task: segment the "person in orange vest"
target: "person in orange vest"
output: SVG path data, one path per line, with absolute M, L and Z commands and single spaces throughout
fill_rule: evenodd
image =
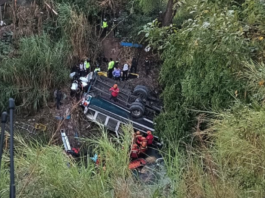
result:
M 137 130 L 136 135 L 136 141 L 138 145 L 141 145 L 142 141 L 142 137 L 143 138 L 139 130 L 138 132 Z
M 134 159 L 137 159 L 138 157 L 139 149 L 137 144 L 133 144 L 131 151 L 130 157 Z
M 152 145 L 154 137 L 151 132 L 152 131 L 147 131 L 147 138 L 146 136 L 147 141 L 147 145 Z
M 147 139 L 145 137 L 141 137 L 143 138 L 140 140 L 142 140 L 139 151 L 139 154 L 143 153 L 144 154 L 146 152 L 147 148 Z

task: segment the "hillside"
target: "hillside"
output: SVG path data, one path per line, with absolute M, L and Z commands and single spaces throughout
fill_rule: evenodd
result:
M 265 1 L 261 0 L 117 0 L 80 0 L 76 1 L 62 0 L 39 1 L 9 1 L 1 5 L 1 18 L 6 24 L 0 27 L 0 111 L 7 110 L 8 98 L 13 97 L 16 101 L 16 121 L 31 123 L 33 119 L 47 126 L 47 131 L 38 133 L 33 136 L 22 130 L 17 130 L 15 137 L 15 172 L 17 197 L 113 197 L 117 198 L 150 197 L 180 197 L 201 198 L 244 197 L 263 198 L 265 194 L 265 129 L 263 125 L 265 93 Z M 132 142 L 133 129 L 130 125 L 123 128 L 124 134 L 121 138 L 114 137 L 98 126 L 87 121 L 78 105 L 78 101 L 70 97 L 71 82 L 69 76 L 72 67 L 90 58 L 92 72 L 99 63 L 101 71 L 107 71 L 108 63 L 105 59 L 113 58 L 122 67 L 127 62 L 130 66 L 134 56 L 138 61 L 137 72 L 140 77 L 120 83 L 147 85 L 163 102 L 163 110 L 155 119 L 155 134 L 164 144 L 160 152 L 164 160 L 164 169 L 159 169 L 157 182 L 150 184 L 136 178 L 135 173 L 128 169 L 130 158 L 129 152 Z M 82 158 L 76 160 L 63 153 L 59 130 L 63 127 L 72 129 L 70 140 L 81 146 Z M 0 197 L 9 197 L 9 160 L 8 145 L 6 142 L 0 172 Z M 53 93 L 59 86 L 65 97 L 60 111 L 56 109 Z M 88 157 L 96 153 L 100 154 L 106 165 L 95 166 Z M 63 116 L 66 111 L 71 111 L 71 120 L 63 122 L 54 119 L 55 116 Z M 143 45 L 143 48 L 122 47 L 119 42 L 127 42 Z M 109 26 L 106 35 L 102 24 L 105 18 Z M 151 65 L 149 69 L 145 65 L 146 56 L 150 60 Z M 80 138 L 75 137 L 77 133 Z

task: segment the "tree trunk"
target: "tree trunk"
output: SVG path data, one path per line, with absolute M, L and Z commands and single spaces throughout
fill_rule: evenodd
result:
M 168 26 L 171 24 L 173 17 L 174 10 L 173 12 L 173 10 L 174 0 L 168 0 L 167 7 L 165 14 L 163 19 L 162 26 Z

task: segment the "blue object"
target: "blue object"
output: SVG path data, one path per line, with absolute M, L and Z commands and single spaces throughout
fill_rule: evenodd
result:
M 136 44 L 125 42 L 121 42 L 121 44 L 120 42 L 121 46 L 129 47 L 142 48 L 142 45 L 138 44 Z
M 74 137 L 74 138 L 78 138 L 78 135 L 76 131 Z
M 98 155 L 96 154 L 95 153 L 94 157 L 90 157 L 96 164 L 97 158 L 98 160 Z
M 65 117 L 56 116 L 54 117 L 58 120 L 63 120 L 64 118 Z M 71 117 L 71 115 L 68 115 L 66 118 L 66 120 L 69 120 Z

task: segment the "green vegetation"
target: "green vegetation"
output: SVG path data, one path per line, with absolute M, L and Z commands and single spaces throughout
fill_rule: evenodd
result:
M 122 11 L 120 33 L 135 41 L 141 41 L 145 36 L 144 44 L 152 46 L 152 53 L 161 59 L 159 80 L 163 91 L 164 112 L 156 118 L 156 134 L 162 138 L 165 145 L 162 152 L 166 163 L 167 175 L 170 179 L 170 185 L 162 183 L 148 187 L 136 182 L 128 168 L 128 149 L 130 145 L 130 130 L 125 129 L 125 137 L 119 140 L 114 138 L 110 139 L 103 132 L 102 139 L 86 140 L 89 149 L 101 154 L 106 161 L 106 171 L 103 167 L 95 168 L 88 158 L 77 163 L 62 153 L 62 148 L 52 145 L 46 146 L 39 143 L 26 143 L 23 138 L 17 137 L 16 146 L 16 172 L 17 190 L 19 197 L 35 197 L 40 194 L 44 197 L 181 197 L 232 197 L 246 197 L 261 198 L 265 196 L 265 143 L 264 115 L 265 73 L 264 61 L 265 57 L 265 2 L 260 0 L 196 0 L 174 1 L 175 13 L 172 26 L 161 27 L 157 22 L 152 22 L 157 16 L 159 10 L 165 10 L 167 1 L 133 0 L 78 1 L 58 0 L 53 5 L 58 14 L 46 18 L 43 30 L 39 35 L 18 38 L 18 45 L 9 58 L 5 55 L 1 55 L 0 78 L 0 109 L 4 107 L 9 96 L 14 96 L 21 107 L 33 111 L 43 107 L 50 97 L 50 91 L 66 82 L 70 64 L 84 56 L 89 56 L 93 59 L 101 52 L 99 26 L 103 16 L 114 16 L 118 11 Z M 6 150 L 4 163 L 1 169 L 0 196 L 8 197 L 8 155 Z M 1 44 L 0 51 L 10 51 Z
M 257 61 L 263 60 L 264 41 L 260 38 L 263 33 L 262 29 L 263 25 L 257 22 L 253 28 L 253 24 L 243 21 L 255 12 L 258 13 L 256 17 L 256 21 L 261 21 L 263 10 L 256 5 L 254 12 L 249 12 L 250 6 L 254 6 L 246 3 L 241 7 L 231 2 L 227 2 L 217 3 L 205 1 L 189 1 L 179 8 L 179 13 L 174 17 L 182 19 L 181 28 L 176 30 L 169 36 L 168 26 L 161 29 L 156 26 L 145 30 L 148 37 L 147 39 L 154 48 L 161 51 L 164 62 L 161 69 L 160 82 L 165 88 L 162 96 L 164 100 L 165 112 L 156 120 L 159 120 L 157 129 L 167 138 L 171 141 L 177 140 L 187 135 L 194 123 L 197 113 L 192 110 L 213 111 L 219 111 L 232 105 L 235 97 L 247 102 L 251 96 L 245 94 L 245 91 L 252 91 L 247 89 L 248 86 L 244 80 L 238 77 L 238 73 L 244 73 L 244 67 L 245 63 L 252 60 Z M 256 4 L 260 4 L 259 1 L 249 1 Z M 165 42 L 165 36 L 160 35 L 168 35 Z M 245 14 L 244 18 L 240 17 Z M 256 32 L 254 35 L 254 27 Z
M 50 96 L 50 90 L 59 86 L 67 79 L 69 73 L 66 65 L 67 63 L 67 46 L 61 41 L 54 44 L 49 38 L 49 36 L 45 34 L 41 36 L 34 36 L 21 39 L 19 46 L 18 56 L 11 59 L 5 59 L 2 63 L 0 69 L 0 78 L 1 82 L 0 89 L 3 90 L 0 94 L 1 107 L 4 107 L 8 98 L 14 95 L 17 100 L 21 102 L 21 107 L 32 110 L 36 110 L 46 104 L 47 100 Z
M 105 169 L 103 163 L 96 167 L 94 162 L 86 156 L 78 163 L 65 154 L 61 147 L 55 146 L 41 146 L 36 142 L 29 144 L 24 141 L 21 137 L 16 137 L 16 155 L 15 159 L 17 187 L 17 197 L 53 197 L 87 197 L 88 195 L 92 197 L 103 197 L 107 198 L 114 197 L 140 197 L 149 196 L 149 190 L 146 190 L 137 183 L 133 182 L 133 178 L 128 168 L 128 151 L 131 139 L 131 129 L 125 129 L 125 136 L 121 139 L 112 138 L 110 142 L 106 133 L 102 130 L 102 138 L 91 140 L 84 140 L 89 147 L 85 149 L 91 150 L 92 147 L 94 152 L 101 155 L 101 159 L 105 161 Z M 1 167 L 0 193 L 1 197 L 8 197 L 9 189 L 9 168 L 7 164 Z M 5 162 L 8 160 L 6 155 Z

